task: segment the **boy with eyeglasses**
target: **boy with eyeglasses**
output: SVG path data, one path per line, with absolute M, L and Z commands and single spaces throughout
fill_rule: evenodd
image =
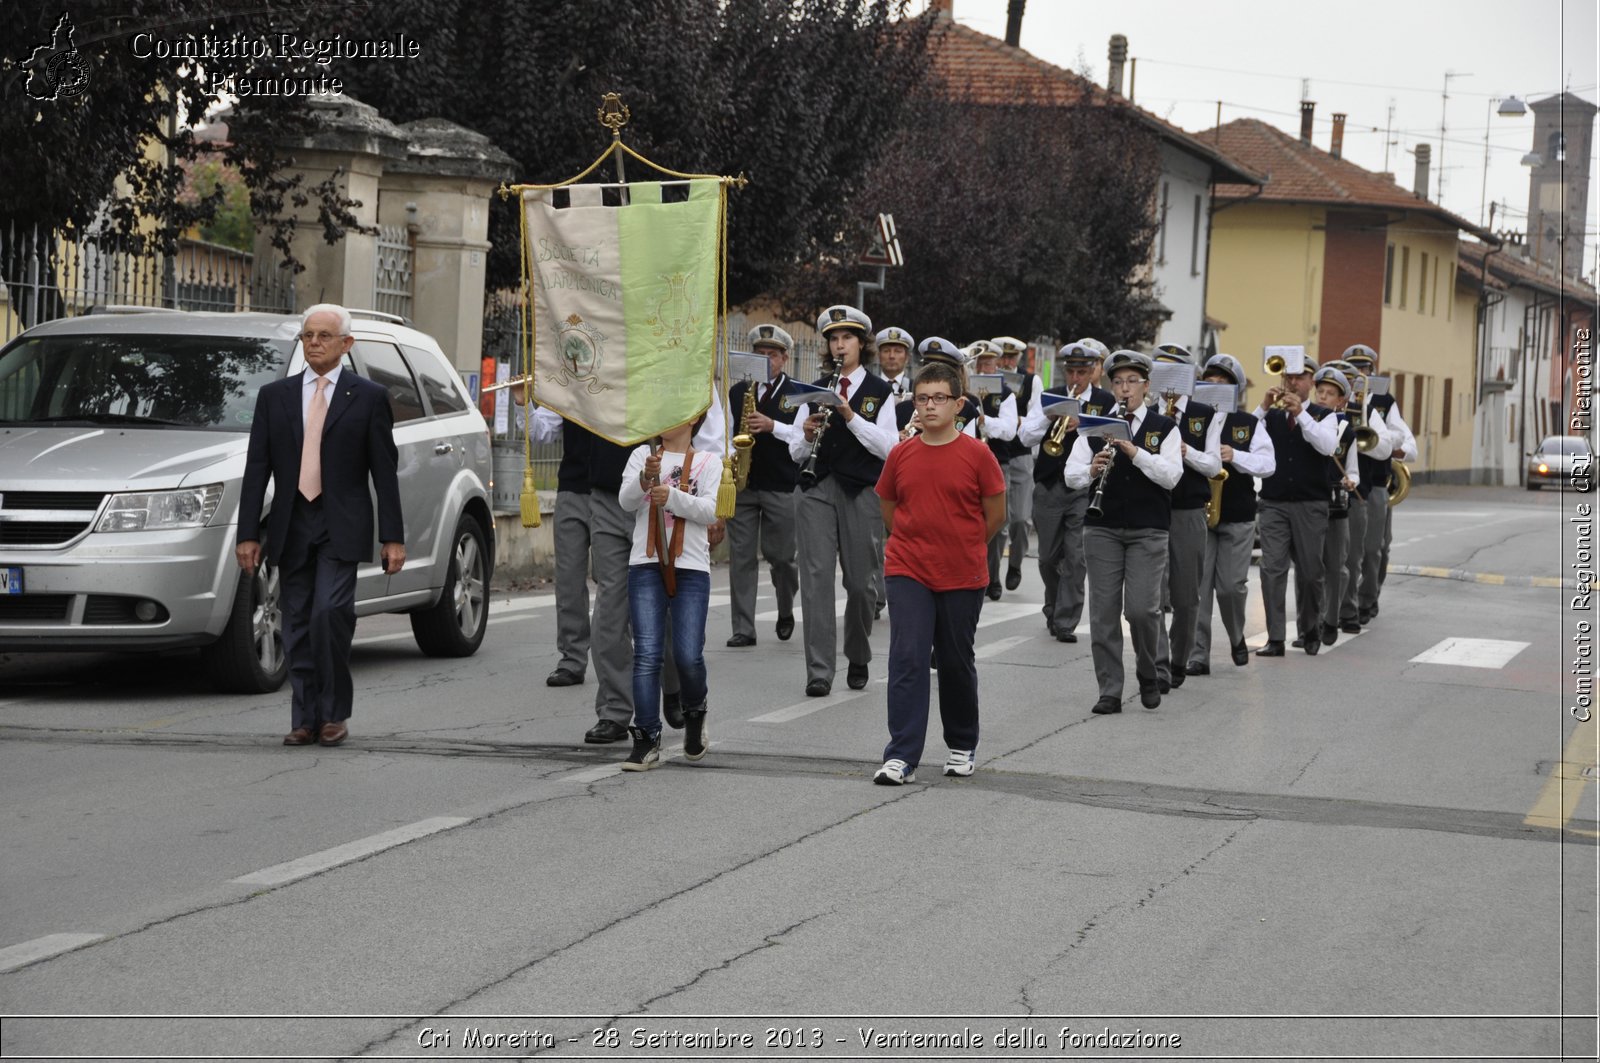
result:
M 976 626 L 989 580 L 985 548 L 1006 520 L 1006 484 L 997 459 L 985 444 L 959 431 L 954 421 L 961 406 L 959 372 L 935 361 L 918 371 L 913 396 L 922 432 L 893 448 L 875 487 L 889 534 L 885 554 L 885 579 L 890 615 L 888 718 L 890 739 L 873 782 L 883 786 L 913 782 L 926 737 L 930 693 L 928 662 L 932 650 L 937 660 L 941 719 L 950 751 L 943 770 L 948 777 L 973 774 L 978 733 L 978 701 L 974 646 Z

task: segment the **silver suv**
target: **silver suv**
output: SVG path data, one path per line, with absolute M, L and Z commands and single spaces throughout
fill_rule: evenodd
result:
M 257 390 L 263 384 L 303 369 L 298 316 L 119 309 L 38 325 L 0 350 L 0 651 L 151 650 L 199 647 L 213 681 L 224 690 L 255 693 L 277 690 L 286 678 L 276 566 L 245 576 L 233 560 L 240 487 Z M 344 365 L 389 389 L 394 417 L 407 552 L 404 570 L 388 577 L 374 561 L 358 569 L 356 613 L 407 612 L 419 649 L 434 656 L 470 656 L 483 640 L 494 554 L 490 433 L 454 368 L 433 339 L 386 316 L 353 310 L 355 343 Z

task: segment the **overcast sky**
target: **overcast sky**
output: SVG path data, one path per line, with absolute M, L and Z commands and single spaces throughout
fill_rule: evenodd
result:
M 1493 97 L 1516 96 L 1527 102 L 1566 89 L 1594 103 L 1597 98 L 1597 26 L 1594 0 L 1347 0 L 1343 4 L 1307 7 L 1275 0 L 1234 0 L 1210 5 L 1174 0 L 1136 0 L 1125 5 L 1079 0 L 1031 0 L 1026 7 L 1020 46 L 1050 63 L 1090 73 L 1097 83 L 1106 83 L 1108 38 L 1123 33 L 1136 64 L 1135 103 L 1194 133 L 1215 126 L 1219 99 L 1223 122 L 1251 116 L 1298 135 L 1302 79 L 1309 79 L 1309 98 L 1316 102 L 1314 144 L 1328 149 L 1333 112 L 1347 113 L 1344 157 L 1368 169 L 1394 172 L 1410 188 L 1414 164 L 1410 150 L 1423 141 L 1433 144 L 1434 170 L 1429 196 L 1471 222 L 1479 222 L 1484 199 L 1501 202 L 1493 228 L 1525 229 L 1529 176 L 1520 159 L 1532 148 L 1533 115 L 1507 119 L 1494 114 Z M 1004 38 L 1007 0 L 954 0 L 955 19 L 989 35 Z M 1600 165 L 1591 157 L 1585 273 L 1596 266 L 1595 214 L 1600 208 Z M 1440 126 L 1447 72 L 1451 73 L 1443 150 L 1443 197 L 1439 197 Z

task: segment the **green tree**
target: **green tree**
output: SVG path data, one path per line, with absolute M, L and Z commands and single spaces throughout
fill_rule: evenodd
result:
M 183 197 L 194 202 L 218 197 L 218 206 L 210 220 L 202 224 L 199 231 L 201 239 L 245 251 L 252 251 L 256 224 L 251 217 L 249 191 L 237 169 L 218 158 L 210 158 L 186 165 L 187 179 Z

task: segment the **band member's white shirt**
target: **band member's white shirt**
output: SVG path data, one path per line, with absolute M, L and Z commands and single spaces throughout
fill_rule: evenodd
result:
M 847 424 L 847 428 L 871 454 L 881 460 L 885 460 L 898 439 L 899 432 L 896 419 L 895 404 L 891 401 L 884 401 L 872 419 L 857 414 Z M 806 460 L 810 446 L 804 436 L 804 423 L 811 413 L 810 403 L 799 406 L 795 419 L 795 430 L 787 440 L 792 458 L 798 463 Z M 849 395 L 855 395 L 867 374 L 866 368 L 859 365 L 854 371 L 840 378 L 850 381 Z
M 1179 433 L 1175 425 L 1163 440 L 1157 454 L 1136 445 L 1133 460 L 1134 467 L 1160 487 L 1170 490 L 1180 481 L 1183 471 Z M 1064 477 L 1068 488 L 1079 489 L 1089 486 L 1096 479 L 1090 471 L 1090 464 L 1094 456 L 1089 444 L 1089 437 L 1080 435 L 1073 445 L 1064 469 Z M 1145 419 L 1146 407 L 1141 406 L 1135 411 L 1131 429 L 1131 436 L 1137 441 Z

